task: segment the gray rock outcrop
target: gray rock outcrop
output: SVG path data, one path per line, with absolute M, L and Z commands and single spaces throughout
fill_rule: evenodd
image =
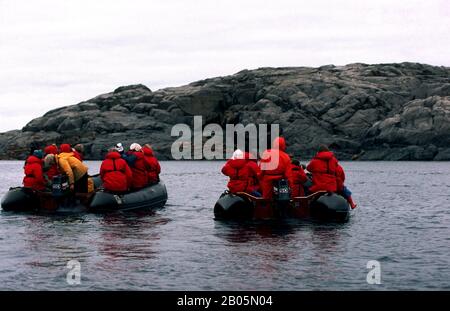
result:
M 414 63 L 369 65 L 357 63 L 339 67 L 330 65 L 317 68 L 302 67 L 294 68 L 262 68 L 255 70 L 245 70 L 230 76 L 213 78 L 195 82 L 185 86 L 163 89 L 153 92 L 144 85 L 124 86 L 81 103 L 49 111 L 43 116 L 30 121 L 23 129 L 0 134 L 0 158 L 24 158 L 31 140 L 43 143 L 85 143 L 87 159 L 102 159 L 107 148 L 120 141 L 126 145 L 134 142 L 151 143 L 160 159 L 171 159 L 170 148 L 176 137 L 169 136 L 172 126 L 178 123 L 192 124 L 192 116 L 201 114 L 205 123 L 217 123 L 223 125 L 230 123 L 278 123 L 288 143 L 288 151 L 298 157 L 304 159 L 312 156 L 320 143 L 329 144 L 341 159 L 382 160 L 450 160 L 450 68 Z

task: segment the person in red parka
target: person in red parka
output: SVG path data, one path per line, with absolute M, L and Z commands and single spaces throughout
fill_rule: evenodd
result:
M 354 209 L 358 206 L 354 202 L 352 198 L 352 192 L 344 185 L 345 179 L 345 174 L 343 169 L 341 165 L 338 164 L 336 173 L 337 181 L 337 192 L 341 194 L 347 201 L 350 205 L 352 209 Z
M 138 143 L 133 143 L 130 147 L 130 151 L 126 154 L 130 156 L 133 155 L 137 158 L 131 167 L 132 173 L 132 189 L 140 189 L 146 187 L 148 184 L 148 174 L 150 170 L 150 166 L 146 160 L 143 151 L 142 153 L 142 148 Z
M 28 188 L 32 188 L 32 189 L 41 191 L 45 190 L 45 182 L 43 174 L 43 161 L 42 163 L 43 152 L 40 150 L 35 150 L 32 155 L 28 157 L 25 163 L 24 170 L 25 178 L 24 176 L 23 183 L 24 187 Z
M 342 194 L 347 200 L 352 208 L 352 209 L 357 208 L 352 199 L 350 190 L 344 186 L 345 178 L 345 174 L 343 169 L 339 164 L 333 153 L 325 145 L 321 145 L 317 154 L 311 161 L 307 167 L 307 169 L 312 175 L 312 184 L 313 184 L 309 190 L 312 192 L 322 191 L 335 192 Z
M 307 176 L 303 168 L 298 160 L 292 160 L 291 165 L 292 163 L 292 173 L 293 179 L 292 177 L 293 182 L 292 189 L 292 197 L 296 197 L 303 196 L 305 195 L 304 186 L 303 188 L 304 183 L 308 180 Z
M 338 188 L 337 172 L 338 170 L 338 162 L 334 155 L 325 145 L 321 145 L 318 152 L 307 166 L 307 170 L 312 174 L 312 185 L 309 192 L 325 191 L 332 192 L 337 192 Z
M 105 190 L 118 193 L 122 192 L 126 192 L 131 187 L 132 181 L 132 172 L 125 160 L 122 159 L 120 153 L 114 149 L 110 149 L 105 159 L 102 163 L 100 169 L 100 174 L 102 181 L 103 186 Z
M 148 183 L 152 184 L 160 182 L 159 181 L 159 175 L 161 171 L 161 168 L 159 163 L 156 157 L 154 156 L 153 151 L 150 145 L 146 144 L 142 149 L 146 161 L 149 167 L 148 176 Z
M 252 171 L 256 172 L 256 174 L 252 174 L 250 181 L 251 183 L 252 193 L 256 196 L 261 197 L 261 192 L 259 179 L 261 176 L 261 171 L 257 163 L 257 159 L 252 154 L 248 152 L 244 152 L 244 157 L 247 161 L 247 165 L 252 169 Z
M 227 186 L 230 192 L 233 193 L 244 192 L 255 195 L 259 195 L 255 191 L 255 186 L 253 180 L 255 178 L 257 178 L 258 172 L 253 165 L 249 165 L 248 159 L 245 159 L 245 155 L 241 150 L 237 149 L 233 154 L 233 156 L 225 164 L 222 169 L 222 173 L 230 178 Z
M 337 188 L 337 192 L 342 193 L 344 188 L 345 176 L 345 175 L 344 171 L 342 167 L 338 162 L 336 169 L 336 178 Z
M 52 185 L 51 184 L 54 176 L 56 176 L 60 174 L 56 160 L 55 156 L 59 153 L 58 148 L 56 145 L 52 144 L 45 147 L 44 150 L 45 156 L 43 161 L 43 165 L 44 177 L 48 186 Z
M 72 149 L 72 151 L 74 155 L 79 161 L 83 161 L 84 157 L 84 145 L 82 144 L 76 144 Z
M 260 163 L 261 175 L 260 183 L 262 194 L 265 199 L 271 199 L 273 196 L 273 183 L 278 180 L 283 179 L 287 179 L 291 189 L 293 184 L 291 161 L 290 156 L 285 152 L 286 148 L 286 143 L 284 137 L 276 137 L 272 144 L 272 148 L 265 151 L 261 157 Z

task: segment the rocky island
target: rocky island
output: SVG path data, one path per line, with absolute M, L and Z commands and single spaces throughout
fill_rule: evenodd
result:
M 108 148 L 120 141 L 126 145 L 134 141 L 152 143 L 159 159 L 171 159 L 170 150 L 175 138 L 170 135 L 172 125 L 179 123 L 192 124 L 193 115 L 202 115 L 205 123 L 231 124 L 266 123 L 278 123 L 288 143 L 288 152 L 302 159 L 311 157 L 320 143 L 329 144 L 341 159 L 380 160 L 450 160 L 450 68 L 414 63 L 379 64 L 373 65 L 357 63 L 344 66 L 261 68 L 254 70 L 244 70 L 233 75 L 202 80 L 184 86 L 166 88 L 152 92 L 148 87 L 140 84 L 120 87 L 113 91 L 77 104 L 52 110 L 30 122 L 20 130 L 11 131 L 0 134 L 0 159 L 24 159 L 31 141 L 43 143 L 84 143 L 87 159 L 101 159 Z

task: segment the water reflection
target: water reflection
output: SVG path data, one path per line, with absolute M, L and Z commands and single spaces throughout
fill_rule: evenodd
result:
M 50 279 L 53 286 L 66 286 L 65 280 L 66 266 L 67 262 L 74 259 L 83 264 L 89 260 L 91 253 L 89 246 L 83 243 L 79 244 L 77 243 L 84 236 L 88 235 L 87 231 L 89 228 L 86 224 L 84 216 L 76 215 L 66 216 L 56 215 L 52 217 L 36 215 L 23 215 L 22 219 L 24 231 L 23 234 L 14 237 L 16 242 L 13 249 L 16 253 L 16 259 L 14 264 L 19 272 L 15 277 L 15 281 L 21 284 L 24 289 L 46 286 Z M 29 273 L 23 273 L 28 270 L 23 268 L 28 266 Z M 34 277 L 38 272 L 41 277 Z
M 265 239 L 277 239 L 290 234 L 294 232 L 294 226 L 288 222 L 280 221 L 244 222 L 228 221 L 215 221 L 215 236 L 233 243 L 244 243 L 255 240 Z
M 450 276 L 448 251 L 449 223 L 448 178 L 450 171 L 449 163 L 415 163 L 413 172 L 408 163 L 376 163 L 356 162 L 346 163 L 349 179 L 360 207 L 353 212 L 349 223 L 329 225 L 304 221 L 280 223 L 255 223 L 239 224 L 214 221 L 212 208 L 226 183 L 225 179 L 218 176 L 222 162 L 165 162 L 163 172 L 170 196 L 166 208 L 153 214 L 135 215 L 31 215 L 2 212 L 0 216 L 0 289 L 45 290 L 143 290 L 345 290 L 366 289 L 367 259 L 376 259 L 382 261 L 385 286 L 380 289 L 400 290 L 448 289 Z M 82 286 L 72 288 L 66 284 L 67 262 L 72 259 L 80 260 L 82 267 Z M 18 161 L 12 169 L 0 161 L 0 167 L 6 177 L 0 183 L 0 194 L 5 193 L 11 184 L 9 177 L 21 172 L 23 163 Z M 402 174 L 402 182 L 413 187 L 388 187 L 386 181 L 398 179 L 398 174 Z M 420 174 L 427 174 L 428 182 L 424 184 Z
M 340 238 L 341 240 L 342 231 L 347 224 L 321 224 L 313 223 L 310 225 L 311 231 L 311 241 L 313 246 L 316 251 L 320 253 L 324 251 L 330 252 L 338 250 L 342 246 L 339 244 Z
M 141 259 L 145 260 L 155 257 L 156 251 L 154 245 L 160 240 L 159 229 L 158 227 L 164 225 L 169 222 L 169 219 L 156 216 L 153 212 L 141 212 L 139 213 L 120 213 L 101 216 L 98 231 L 101 233 L 96 243 L 100 254 L 113 261 L 130 258 L 133 259 Z

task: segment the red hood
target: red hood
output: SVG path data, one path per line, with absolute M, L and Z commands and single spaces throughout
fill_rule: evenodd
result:
M 286 149 L 286 143 L 284 138 L 282 137 L 279 137 L 275 138 L 272 144 L 272 148 L 275 149 L 282 150 L 280 151 L 285 151 Z
M 108 159 L 117 159 L 121 158 L 121 156 L 118 152 L 114 151 L 110 152 L 106 155 L 107 160 Z
M 325 160 L 327 161 L 334 157 L 334 156 L 333 152 L 329 151 L 321 151 L 323 152 L 318 152 L 315 157 L 319 159 Z
M 142 149 L 145 156 L 152 157 L 154 156 L 153 151 L 152 149 L 147 147 L 143 147 Z
M 26 161 L 28 163 L 26 164 L 31 164 L 35 163 L 42 164 L 42 160 L 37 157 L 32 155 L 33 156 L 29 156 Z
M 68 144 L 61 144 L 60 148 L 58 149 L 60 149 L 60 153 L 68 153 L 72 152 L 72 149 L 70 145 Z
M 46 154 L 54 154 L 54 155 L 58 154 L 58 150 L 57 146 L 53 145 L 48 145 L 50 146 L 45 147 L 44 152 Z
M 240 169 L 246 165 L 247 161 L 246 159 L 232 159 L 228 161 L 228 162 L 231 167 L 235 169 Z

